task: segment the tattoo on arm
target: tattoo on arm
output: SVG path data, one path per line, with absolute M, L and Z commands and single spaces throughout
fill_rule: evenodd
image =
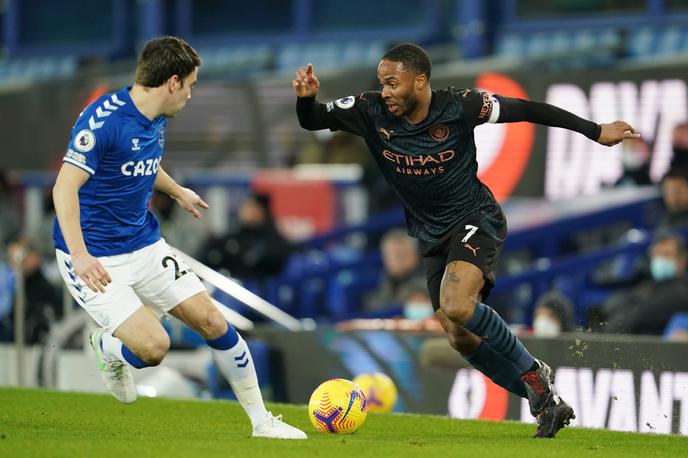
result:
M 448 282 L 455 283 L 459 284 L 461 280 L 460 279 L 454 272 L 447 272 L 445 277 Z

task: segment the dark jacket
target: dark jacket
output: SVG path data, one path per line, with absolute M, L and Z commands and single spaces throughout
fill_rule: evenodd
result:
M 377 289 L 365 296 L 363 300 L 363 311 L 378 311 L 394 307 L 402 306 L 412 294 L 419 291 L 427 294 L 427 283 L 423 266 L 419 264 L 418 268 L 399 278 L 392 277 L 385 273 Z
M 607 320 L 606 331 L 616 333 L 643 334 L 661 335 L 674 313 L 688 311 L 688 277 L 684 276 L 660 282 L 648 280 L 628 290 L 617 293 L 610 297 L 603 305 L 603 313 Z
M 258 280 L 273 276 L 281 272 L 283 265 L 295 247 L 281 235 L 272 220 L 267 220 L 264 224 L 254 227 L 242 226 L 225 236 L 208 240 L 201 251 L 200 257 L 211 268 L 228 270 L 232 276 L 242 279 L 254 279 Z

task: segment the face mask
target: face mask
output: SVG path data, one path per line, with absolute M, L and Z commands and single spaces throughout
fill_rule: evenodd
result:
M 410 302 L 404 305 L 404 317 L 407 319 L 420 321 L 431 317 L 434 315 L 434 311 L 431 305 L 421 302 Z
M 653 279 L 658 282 L 676 277 L 677 273 L 677 268 L 675 262 L 670 258 L 662 256 L 656 256 L 651 259 L 650 269 L 651 273 Z
M 549 317 L 544 315 L 536 316 L 533 322 L 533 334 L 538 337 L 545 337 L 545 338 L 558 336 L 561 332 L 561 325 L 556 321 Z

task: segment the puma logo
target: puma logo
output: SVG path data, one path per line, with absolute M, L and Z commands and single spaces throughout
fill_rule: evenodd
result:
M 476 255 L 477 257 L 477 251 L 481 248 L 479 247 L 473 248 L 470 244 L 466 243 L 465 242 L 464 247 L 472 251 L 475 257 Z
M 384 135 L 389 142 L 391 135 L 393 132 L 392 130 L 388 131 L 384 128 L 382 127 L 377 130 Z

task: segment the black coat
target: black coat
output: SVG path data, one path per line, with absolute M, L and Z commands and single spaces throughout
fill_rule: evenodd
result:
M 661 335 L 672 316 L 678 312 L 688 312 L 688 277 L 683 277 L 657 282 L 653 280 L 648 280 L 632 288 L 613 295 L 603 304 L 603 312 L 607 320 L 607 325 L 605 329 L 609 332 L 620 333 Z
M 273 276 L 280 273 L 287 258 L 294 249 L 293 245 L 281 235 L 272 221 L 268 220 L 264 224 L 255 227 L 241 226 L 236 230 L 222 237 L 209 239 L 202 249 L 200 256 L 207 265 L 217 270 L 222 269 L 228 270 L 232 276 L 241 279 L 254 279 L 258 280 Z

